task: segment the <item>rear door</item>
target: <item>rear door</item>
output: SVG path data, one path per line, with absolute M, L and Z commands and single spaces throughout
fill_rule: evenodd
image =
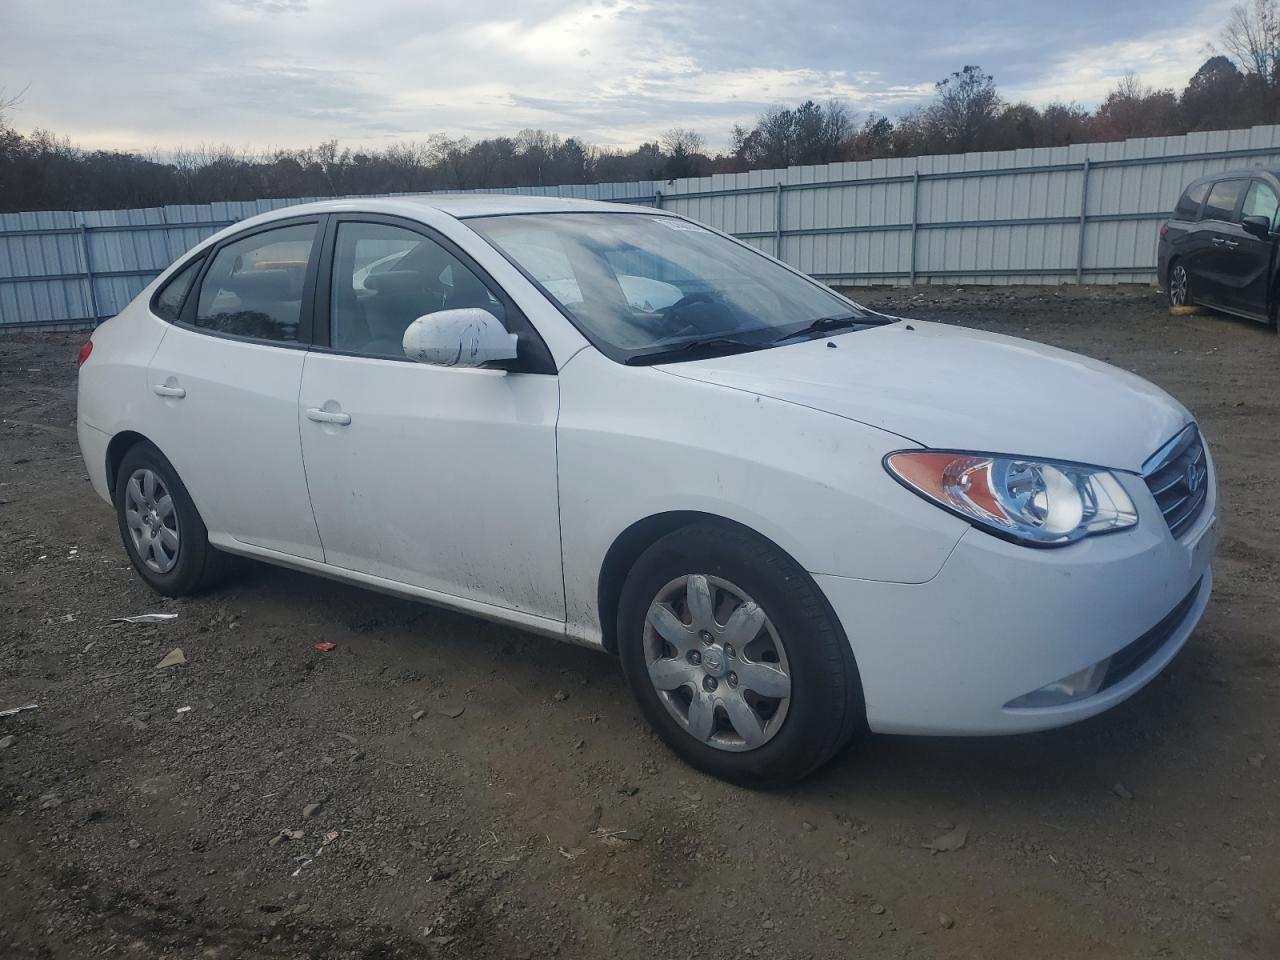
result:
M 387 217 L 336 216 L 317 289 L 317 346 L 307 355 L 297 410 L 310 494 L 327 564 L 453 597 L 508 609 L 560 625 L 565 617 L 561 556 L 555 434 L 559 401 L 558 380 L 550 354 L 509 297 L 450 240 L 422 225 Z M 442 367 L 409 361 L 400 341 L 409 322 L 435 310 L 468 307 L 488 310 L 520 338 L 521 358 L 508 369 Z
M 1250 182 L 1237 221 L 1220 233 L 1225 251 L 1220 304 L 1225 307 L 1253 317 L 1265 319 L 1267 315 L 1267 296 L 1272 275 L 1276 243 L 1269 238 L 1264 240 L 1246 232 L 1239 222 L 1246 216 L 1260 216 L 1266 218 L 1274 231 L 1280 202 L 1273 188 L 1264 181 L 1256 179 Z
M 148 418 L 153 440 L 178 471 L 211 534 L 306 559 L 322 560 L 320 543 L 307 494 L 297 422 L 297 401 L 305 354 L 311 338 L 311 307 L 322 219 L 312 218 L 273 223 L 222 242 L 203 262 L 201 274 L 149 365 L 148 382 L 154 409 Z
M 1192 295 L 1196 301 L 1225 306 L 1234 281 L 1232 277 L 1237 265 L 1235 254 L 1239 245 L 1238 226 L 1240 207 L 1250 181 L 1246 177 L 1217 181 L 1210 190 L 1197 225 L 1195 253 L 1188 266 L 1191 277 Z

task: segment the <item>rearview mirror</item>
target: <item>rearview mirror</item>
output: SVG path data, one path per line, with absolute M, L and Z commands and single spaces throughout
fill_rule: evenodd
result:
M 1263 240 L 1267 240 L 1271 239 L 1271 222 L 1267 217 L 1251 215 L 1242 218 L 1241 225 L 1244 230 L 1251 235 Z
M 445 366 L 478 367 L 492 361 L 508 360 L 517 358 L 517 336 L 509 333 L 491 313 L 478 307 L 437 311 L 417 318 L 406 328 L 402 341 L 405 356 L 417 362 Z

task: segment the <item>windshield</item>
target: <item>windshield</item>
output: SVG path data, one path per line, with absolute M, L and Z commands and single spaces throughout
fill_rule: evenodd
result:
M 853 327 L 882 322 L 819 284 L 780 266 L 761 254 L 690 222 L 670 216 L 623 213 L 557 213 L 471 218 L 467 222 L 547 292 L 595 345 L 618 362 L 666 361 L 770 347 L 781 339 L 824 334 L 837 327 Z

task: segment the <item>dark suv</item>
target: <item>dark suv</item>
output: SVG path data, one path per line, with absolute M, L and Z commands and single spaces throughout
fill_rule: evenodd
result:
M 1226 172 L 1203 177 L 1191 183 L 1183 192 L 1172 215 L 1160 229 L 1158 268 L 1160 279 L 1172 305 L 1203 304 L 1222 311 L 1275 324 L 1280 287 L 1277 283 L 1277 232 L 1280 228 L 1280 181 L 1272 171 L 1253 169 Z

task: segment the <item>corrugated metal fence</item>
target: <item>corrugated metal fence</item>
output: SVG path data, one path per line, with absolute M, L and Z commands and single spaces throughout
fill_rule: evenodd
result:
M 1156 231 L 1187 182 L 1205 173 L 1246 166 L 1280 166 L 1280 125 L 1248 129 L 1049 148 L 829 164 L 678 180 L 498 190 L 494 192 L 569 196 L 653 205 L 686 215 L 733 234 L 823 280 L 838 285 L 927 282 L 968 283 L 1149 282 L 1154 280 Z M 244 217 L 317 198 L 189 205 L 118 211 L 0 214 L 0 328 L 91 323 L 116 313 L 162 269 L 205 236 Z

